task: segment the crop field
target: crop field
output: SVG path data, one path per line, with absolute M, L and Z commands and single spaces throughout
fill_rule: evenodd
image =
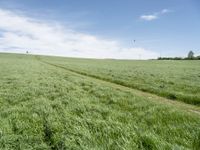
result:
M 103 150 L 105 149 L 122 150 L 136 149 L 153 150 L 160 150 L 164 149 L 169 150 L 185 150 L 189 149 L 200 150 L 200 144 L 200 61 L 159 61 L 155 60 L 143 61 L 79 59 L 59 57 L 36 56 L 32 55 L 6 54 L 1 52 L 0 57 L 0 149 L 5 150 L 25 149 L 34 150 L 96 149 Z
M 79 73 L 112 82 L 133 88 L 152 93 L 165 97 L 169 99 L 182 101 L 189 104 L 200 105 L 200 61 L 160 61 L 150 60 L 146 61 L 112 60 L 102 60 L 78 59 L 70 59 L 62 58 L 52 59 L 48 57 L 47 56 L 46 60 L 53 63 Z

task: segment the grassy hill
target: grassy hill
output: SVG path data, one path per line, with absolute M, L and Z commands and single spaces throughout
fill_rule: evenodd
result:
M 108 60 L 99 60 L 79 59 L 13 54 L 0 54 L 0 149 L 36 149 L 40 150 L 49 149 L 153 149 L 200 149 L 200 112 L 199 103 L 199 85 L 197 84 L 200 80 L 199 73 L 200 73 L 199 62 L 195 61 L 130 61 Z M 168 97 L 176 101 L 170 100 L 163 97 Z M 185 104 L 190 103 L 195 105 Z

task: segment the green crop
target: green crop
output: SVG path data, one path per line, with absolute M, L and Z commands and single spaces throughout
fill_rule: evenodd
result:
M 182 89 L 182 94 L 192 92 L 191 97 L 197 96 L 199 99 L 199 93 L 193 92 L 200 87 L 194 83 L 200 81 L 194 74 L 198 74 L 199 70 L 196 66 L 198 62 L 188 62 L 187 68 L 193 70 L 193 72 L 180 72 L 179 81 L 177 75 L 178 69 L 174 69 L 166 72 L 166 78 L 162 77 L 165 73 L 161 71 L 170 66 L 170 62 L 154 61 L 128 61 L 106 60 L 88 60 L 65 58 L 25 55 L 9 54 L 0 54 L 0 149 L 31 149 L 36 149 L 41 150 L 56 149 L 60 150 L 69 149 L 136 149 L 200 149 L 200 111 L 199 107 L 169 100 L 158 96 L 130 88 L 122 84 L 109 79 L 112 75 L 124 83 L 136 84 L 142 87 L 147 85 L 148 88 L 156 86 L 163 81 L 163 83 L 174 82 L 174 86 L 188 85 L 189 88 L 193 85 L 193 89 Z M 172 62 L 172 67 L 182 65 L 187 63 L 178 61 Z M 178 87 L 169 87 L 169 90 L 178 89 L 173 92 L 181 91 Z M 148 69 L 148 65 L 152 65 L 152 69 Z M 155 70 L 159 71 L 161 67 L 160 75 Z M 102 76 L 106 80 L 99 79 Z M 154 77 L 157 73 L 159 77 Z M 195 80 L 190 80 L 192 76 Z M 134 69 L 129 71 L 127 68 Z M 153 67 L 155 63 L 157 67 Z M 148 74 L 151 77 L 147 78 Z M 139 73 L 143 71 L 142 75 Z M 176 78 L 169 78 L 173 76 Z

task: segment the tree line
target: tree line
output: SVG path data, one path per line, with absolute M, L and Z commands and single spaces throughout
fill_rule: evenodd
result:
M 193 51 L 189 51 L 188 55 L 186 56 L 188 57 L 158 57 L 158 60 L 200 60 L 200 56 L 194 56 L 194 52 Z

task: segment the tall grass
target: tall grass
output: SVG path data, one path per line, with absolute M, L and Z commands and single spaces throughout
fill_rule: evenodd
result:
M 191 112 L 190 113 L 178 107 L 170 105 L 166 103 L 158 103 L 154 101 L 149 101 L 145 96 L 136 96 L 132 92 L 121 89 L 114 88 L 99 82 L 95 82 L 83 77 L 74 75 L 62 69 L 42 63 L 31 56 L 0 54 L 0 141 L 0 149 L 56 149 L 60 150 L 69 149 L 159 149 L 199 149 L 200 121 L 199 115 Z
M 199 87 L 200 79 L 200 61 L 164 61 L 150 60 L 146 61 L 116 60 L 103 60 L 83 59 L 79 59 L 65 58 L 57 57 L 51 60 L 51 57 L 43 57 L 43 60 L 66 68 L 73 71 L 100 79 L 112 82 L 133 88 L 152 93 L 168 98 L 172 100 L 176 100 L 195 105 L 200 105 L 200 85 Z

